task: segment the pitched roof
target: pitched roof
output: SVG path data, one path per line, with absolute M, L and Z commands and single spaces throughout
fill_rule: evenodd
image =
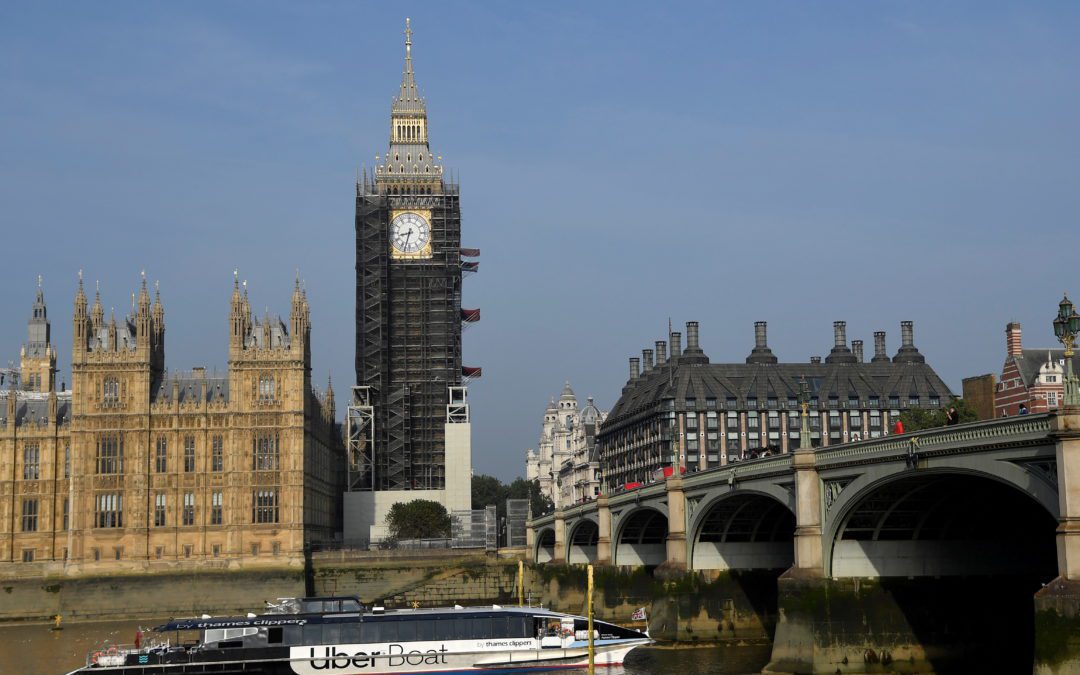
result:
M 783 407 L 786 400 L 797 396 L 800 378 L 806 378 L 812 394 L 822 401 L 832 398 L 843 400 L 854 397 L 864 400 L 874 396 L 880 397 L 883 407 L 891 396 L 905 398 L 909 396 L 948 398 L 952 393 L 942 379 L 925 362 L 831 363 L 740 363 L 718 364 L 704 363 L 682 364 L 677 360 L 654 369 L 627 384 L 604 424 L 604 431 L 616 428 L 623 422 L 669 398 L 674 399 L 676 409 L 684 409 L 686 398 L 703 399 L 714 398 L 721 401 L 731 398 L 738 400 L 737 407 L 744 409 L 746 398 L 755 398 L 763 403 L 770 398 L 778 398 L 778 407 Z
M 1058 363 L 1063 362 L 1065 357 L 1063 349 L 1022 349 L 1020 356 L 1010 356 L 1006 359 L 1014 361 L 1026 386 L 1030 386 L 1034 383 L 1038 376 L 1040 368 L 1047 362 L 1048 358 Z M 1080 354 L 1075 354 L 1072 358 L 1074 372 L 1080 371 Z

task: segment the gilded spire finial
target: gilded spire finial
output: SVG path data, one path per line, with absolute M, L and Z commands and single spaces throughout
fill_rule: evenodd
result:
M 406 19 L 406 27 L 404 33 L 406 37 L 405 43 L 406 49 L 406 57 L 407 59 L 411 57 L 411 47 L 412 43 L 411 38 L 412 33 L 411 28 L 411 21 L 408 16 Z
M 39 274 L 37 278 L 37 284 L 39 289 L 42 289 L 43 279 L 42 275 Z

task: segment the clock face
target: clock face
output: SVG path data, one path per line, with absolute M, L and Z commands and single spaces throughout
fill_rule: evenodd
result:
M 407 212 L 398 215 L 391 221 L 390 228 L 391 245 L 397 251 L 403 253 L 419 253 L 429 244 L 431 233 L 429 224 L 425 218 L 417 213 Z

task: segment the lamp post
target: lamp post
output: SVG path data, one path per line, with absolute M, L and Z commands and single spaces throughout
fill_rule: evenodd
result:
M 808 384 L 804 376 L 800 379 L 799 386 L 798 399 L 801 411 L 800 444 L 800 450 L 812 450 L 812 443 L 810 431 L 809 420 L 810 393 Z
M 1073 304 L 1068 298 L 1066 293 L 1059 305 L 1059 311 L 1053 322 L 1055 334 L 1064 347 L 1065 367 L 1065 373 L 1063 385 L 1063 407 L 1080 406 L 1080 386 L 1073 372 L 1072 363 L 1076 338 L 1080 331 L 1080 315 L 1076 312 Z

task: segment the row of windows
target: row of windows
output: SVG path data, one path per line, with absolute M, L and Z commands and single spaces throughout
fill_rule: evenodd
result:
M 728 410 L 738 410 L 742 409 L 753 410 L 764 408 L 777 410 L 780 406 L 780 399 L 773 397 L 768 397 L 763 406 L 759 404 L 759 399 L 755 397 L 748 397 L 744 399 L 745 405 L 740 409 L 738 397 L 727 397 L 725 403 L 724 408 Z M 848 396 L 847 401 L 847 408 L 867 407 L 872 408 L 881 408 L 882 400 L 880 396 L 874 395 L 863 399 L 856 396 Z M 922 397 L 917 394 L 912 394 L 907 397 L 908 406 L 916 407 L 922 404 Z M 829 396 L 826 400 L 826 407 L 831 408 L 839 408 L 841 399 L 836 396 Z M 688 398 L 684 400 L 685 409 L 691 411 L 699 409 L 696 398 Z M 703 410 L 717 410 L 717 398 L 706 398 Z M 940 396 L 932 394 L 927 397 L 927 404 L 932 407 L 939 407 L 941 403 Z M 887 396 L 888 406 L 895 408 L 900 406 L 901 396 Z M 800 407 L 797 398 L 789 396 L 786 400 L 786 407 L 790 409 L 796 409 Z M 811 408 L 820 408 L 820 399 L 815 396 L 810 399 L 809 404 Z M 667 399 L 664 406 L 674 410 L 675 399 Z
M 116 528 L 123 527 L 123 494 L 115 493 L 105 493 L 97 495 L 95 502 L 95 528 Z M 279 494 L 277 490 L 264 488 L 252 491 L 252 523 L 280 523 Z M 192 526 L 196 524 L 196 497 L 194 492 L 185 492 L 182 497 L 182 507 L 180 513 L 180 526 Z M 167 527 L 167 494 L 157 493 L 154 499 L 154 527 Z M 223 523 L 223 495 L 221 491 L 212 491 L 210 503 L 210 525 L 219 525 Z M 65 499 L 64 529 L 67 529 L 67 503 Z M 36 531 L 36 500 L 34 500 L 34 525 Z M 24 501 L 24 524 L 26 505 Z
M 109 434 L 99 437 L 97 444 L 97 453 L 96 462 L 98 474 L 114 474 L 123 473 L 123 440 L 121 435 Z M 280 437 L 278 433 L 259 433 L 253 440 L 252 470 L 278 470 L 280 466 Z M 188 434 L 183 440 L 182 468 L 185 473 L 196 472 L 196 441 L 194 436 Z M 215 435 L 211 439 L 210 472 L 221 472 L 224 468 L 223 436 Z M 155 473 L 168 473 L 168 443 L 166 437 L 162 436 L 157 438 L 155 445 Z M 37 479 L 37 446 L 27 446 L 27 451 L 33 448 L 33 465 L 24 459 L 24 479 L 32 470 L 33 478 Z M 65 449 L 65 477 L 68 477 L 70 469 L 70 449 Z
M 35 558 L 35 549 L 22 549 L 22 562 L 33 562 Z M 194 545 L 184 544 L 181 549 L 183 557 L 191 558 L 195 549 Z M 222 552 L 222 545 L 218 543 L 212 543 L 210 547 L 212 557 L 219 557 Z M 91 549 L 90 554 L 93 561 L 100 561 L 102 557 L 102 550 L 96 547 Z M 165 546 L 156 546 L 155 551 L 155 558 L 159 560 L 165 558 Z M 123 555 L 123 547 L 112 548 L 112 553 L 115 560 L 121 560 Z M 271 555 L 279 556 L 281 551 L 280 542 L 272 542 Z M 252 543 L 250 549 L 251 556 L 260 556 L 260 544 Z M 61 560 L 68 560 L 68 548 L 62 548 Z
M 372 644 L 414 641 L 436 641 L 523 638 L 535 637 L 537 630 L 532 617 L 509 616 L 505 617 L 447 617 L 393 621 L 367 621 L 360 623 L 322 624 L 308 624 L 303 627 L 303 644 Z

